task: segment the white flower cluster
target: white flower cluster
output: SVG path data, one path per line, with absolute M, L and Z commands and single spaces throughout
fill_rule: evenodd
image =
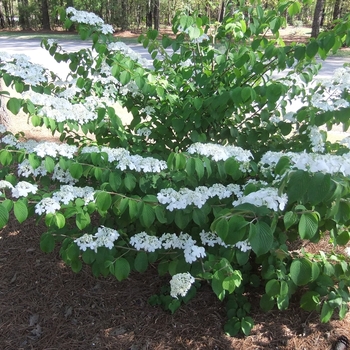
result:
M 116 230 L 102 226 L 100 226 L 97 231 L 94 235 L 89 234 L 85 234 L 82 236 L 74 240 L 74 241 L 83 252 L 88 248 L 97 252 L 98 247 L 105 247 L 112 250 L 115 241 L 119 238 L 120 234 Z
M 44 197 L 40 202 L 36 204 L 35 209 L 35 213 L 38 213 L 36 214 L 41 215 L 45 213 L 48 214 L 50 213 L 53 214 L 58 210 L 61 208 L 60 203 L 54 199 L 49 197 Z
M 320 92 L 314 92 L 311 99 L 311 103 L 314 107 L 319 108 L 325 111 L 332 111 L 342 109 L 350 106 L 349 102 L 345 100 L 341 97 L 344 91 L 350 92 L 350 67 L 343 67 L 334 71 L 333 77 L 329 80 L 325 80 L 320 84 L 322 91 Z
M 348 148 L 350 149 L 350 136 L 348 136 L 344 138 L 339 142 Z
M 34 86 L 47 82 L 47 77 L 45 73 L 45 69 L 41 66 L 37 64 L 34 64 L 29 61 L 31 59 L 27 56 L 22 54 L 15 54 L 11 55 L 5 52 L 0 52 L 0 62 L 3 63 L 1 69 L 11 75 L 18 77 L 22 79 L 24 83 Z
M 325 150 L 325 145 L 322 134 L 317 126 L 313 126 L 309 125 L 307 129 L 308 133 L 309 131 L 309 136 L 308 134 L 311 143 L 312 151 L 316 153 L 323 153 Z
M 130 238 L 130 243 L 135 249 L 140 250 L 144 250 L 148 252 L 153 252 L 158 249 L 164 248 L 165 249 L 182 249 L 184 252 L 185 261 L 188 263 L 192 263 L 198 259 L 206 255 L 204 247 L 200 247 L 196 245 L 196 241 L 192 239 L 192 237 L 186 233 L 182 233 L 178 236 L 175 234 L 165 233 L 159 238 L 155 236 L 151 236 L 144 232 L 136 234 Z
M 248 195 L 244 195 L 232 203 L 233 207 L 243 203 L 249 203 L 254 205 L 258 207 L 265 206 L 274 211 L 283 210 L 288 201 L 287 194 L 278 195 L 278 189 L 269 187 L 267 188 L 263 188 L 258 190 L 254 192 L 249 193 Z
M 35 169 L 31 166 L 29 160 L 25 159 L 23 162 L 18 164 L 18 175 L 20 176 L 27 177 L 31 176 L 31 175 L 35 177 L 40 176 L 46 176 L 48 172 L 47 172 L 44 161 Z M 52 179 L 58 181 L 62 183 L 73 185 L 79 180 L 73 178 L 69 171 L 70 170 L 63 170 L 60 166 L 58 162 L 54 168 L 53 174 L 52 175 Z
M 84 187 L 76 187 L 72 185 L 62 185 L 58 191 L 53 193 L 52 197 L 46 197 L 36 204 L 35 208 L 35 212 L 40 215 L 45 213 L 47 214 L 54 213 L 61 208 L 61 203 L 67 205 L 69 202 L 79 198 L 83 199 L 85 205 L 89 204 L 90 202 L 94 202 L 94 196 L 95 192 L 93 188 L 88 186 Z
M 88 186 L 82 187 L 75 186 L 71 185 L 61 185 L 60 190 L 54 193 L 53 194 L 52 198 L 57 201 L 67 205 L 70 201 L 80 198 L 84 200 L 84 204 L 86 205 L 96 200 L 94 198 L 95 192 L 94 188 Z
M 130 48 L 129 46 L 124 43 L 119 41 L 120 42 L 113 42 L 107 45 L 109 46 L 107 47 L 109 51 L 115 51 L 119 52 L 137 62 L 144 67 L 148 65 L 148 61 L 141 56 L 141 55 Z
M 254 158 L 250 151 L 242 149 L 243 148 L 230 145 L 224 146 L 217 144 L 206 144 L 197 142 L 191 145 L 187 150 L 188 153 L 192 154 L 196 153 L 204 156 L 211 157 L 214 161 L 218 161 L 222 160 L 224 161 L 232 157 L 236 159 L 240 164 L 241 162 L 240 169 L 242 171 L 248 170 L 250 160 Z
M 100 29 L 100 31 L 104 34 L 113 33 L 114 31 L 112 26 L 107 24 L 104 24 L 104 22 L 100 17 L 95 14 L 91 12 L 81 11 L 79 11 L 72 7 L 68 7 L 65 13 L 73 15 L 69 18 L 73 21 L 80 23 L 88 24 L 94 26 L 95 26 Z
M 138 155 L 130 155 L 130 152 L 124 149 L 120 148 L 114 148 L 104 147 L 100 148 L 96 146 L 87 146 L 82 149 L 82 153 L 107 153 L 109 162 L 117 161 L 118 163 L 116 166 L 117 169 L 123 170 L 127 169 L 134 170 L 140 172 L 157 173 L 167 168 L 166 162 L 152 157 L 142 157 Z
M 84 104 L 80 103 L 72 104 L 67 99 L 60 97 L 52 96 L 45 94 L 41 94 L 31 91 L 24 94 L 24 98 L 28 98 L 34 105 L 41 106 L 38 115 L 47 117 L 53 119 L 58 122 L 74 121 L 81 125 L 93 120 L 97 119 L 97 114 L 93 111 L 88 110 Z
M 331 174 L 331 175 L 339 173 L 343 174 L 345 176 L 350 176 L 350 153 L 342 155 L 306 153 L 307 152 L 299 153 L 289 152 L 285 153 L 268 151 L 263 155 L 259 164 L 262 172 L 270 171 L 273 174 L 276 165 L 281 157 L 285 156 L 289 158 L 291 162 L 291 169 L 297 169 L 307 171 L 313 173 L 319 172 Z
M 137 130 L 137 135 L 146 137 L 147 139 L 150 136 L 151 132 L 152 131 L 148 128 L 144 127 L 145 128 L 141 128 Z
M 187 293 L 190 289 L 192 285 L 195 281 L 194 277 L 187 272 L 183 273 L 175 274 L 170 281 L 170 285 L 171 289 L 170 295 L 174 298 L 177 298 L 179 294 L 180 296 L 185 297 Z
M 240 241 L 233 245 L 228 245 L 222 241 L 222 240 L 216 233 L 212 232 L 206 232 L 203 230 L 200 234 L 200 236 L 202 244 L 207 245 L 211 247 L 215 246 L 216 244 L 219 245 L 226 247 L 237 248 L 244 252 L 251 250 L 251 246 L 248 241 L 249 240 L 241 241 Z
M 12 196 L 16 198 L 23 197 L 27 197 L 29 193 L 33 193 L 34 194 L 37 192 L 38 188 L 38 186 L 34 184 L 34 185 L 28 182 L 24 181 L 21 181 L 17 183 L 17 185 L 12 188 Z
M 220 184 L 215 184 L 211 187 L 201 186 L 197 187 L 194 191 L 187 188 L 183 188 L 177 191 L 171 188 L 163 189 L 157 194 L 157 198 L 160 204 L 168 204 L 166 208 L 171 211 L 175 209 L 184 209 L 190 205 L 194 205 L 199 208 L 203 206 L 209 198 L 212 198 L 216 196 L 220 199 L 228 198 L 234 194 L 238 197 L 241 193 L 241 189 L 239 185 L 234 184 L 230 184 L 227 186 Z
M 0 133 L 5 133 L 7 130 L 6 126 L 0 123 Z
M 148 116 L 149 116 L 155 113 L 155 109 L 151 106 L 147 106 L 145 107 L 140 109 L 140 113 L 144 113 Z
M 46 170 L 44 162 L 42 162 L 40 166 L 35 169 L 31 166 L 29 161 L 30 160 L 26 159 L 24 161 L 18 164 L 17 170 L 18 176 L 28 177 L 32 175 L 35 177 L 39 176 L 40 175 L 44 176 L 47 175 L 47 170 Z
M 13 189 L 13 185 L 8 181 L 4 180 L 0 180 L 0 189 L 8 188 Z
M 60 144 L 52 142 L 39 142 L 38 144 L 33 150 L 38 156 L 44 158 L 45 156 L 49 156 L 53 157 L 62 156 L 69 158 L 67 159 L 72 159 L 73 157 L 76 153 L 78 149 L 77 146 L 73 145 L 64 144 Z

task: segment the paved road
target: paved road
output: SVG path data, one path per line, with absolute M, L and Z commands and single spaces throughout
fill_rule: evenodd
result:
M 63 63 L 57 63 L 49 54 L 46 50 L 40 47 L 41 39 L 31 39 L 20 37 L 13 38 L 0 36 L 0 52 L 5 51 L 11 53 L 22 53 L 27 55 L 31 58 L 32 62 L 40 64 L 48 68 L 56 73 L 64 80 L 69 71 L 67 64 Z M 335 69 L 342 67 L 344 63 L 350 63 L 350 57 L 329 57 L 327 60 L 322 62 L 323 66 L 317 78 L 323 80 L 331 77 Z M 58 40 L 59 44 L 67 51 L 70 52 L 77 51 L 83 48 L 89 47 L 89 43 L 85 41 L 63 39 L 65 40 Z M 151 58 L 148 52 L 139 44 L 131 44 L 128 46 L 138 53 L 144 58 L 148 60 L 151 67 L 152 63 Z M 302 105 L 297 99 L 289 105 L 288 110 L 293 112 L 299 109 Z M 341 128 L 335 128 L 335 131 L 341 133 Z M 276 74 L 280 77 L 283 73 Z
M 13 38 L 0 36 L 0 51 L 4 51 L 12 53 L 24 53 L 31 57 L 32 61 L 43 65 L 49 68 L 56 73 L 62 72 L 66 73 L 68 69 L 64 68 L 64 64 L 59 64 L 50 56 L 46 50 L 40 47 L 41 39 L 31 39 L 20 37 Z M 344 63 L 350 63 L 350 57 L 330 57 L 325 61 L 318 77 L 320 80 L 331 76 L 336 68 L 342 67 Z M 69 52 L 76 51 L 80 49 L 88 47 L 88 42 L 77 40 L 65 40 L 57 40 L 65 50 Z M 131 44 L 128 46 L 141 55 L 151 63 L 151 57 L 141 44 Z

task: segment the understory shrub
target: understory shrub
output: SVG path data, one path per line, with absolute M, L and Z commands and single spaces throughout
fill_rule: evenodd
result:
M 298 291 L 302 309 L 320 311 L 322 323 L 329 321 L 335 311 L 343 318 L 348 310 L 350 273 L 348 252 L 337 248 L 349 243 L 350 203 L 350 139 L 332 143 L 327 138 L 327 131 L 340 124 L 346 132 L 350 125 L 350 68 L 343 67 L 328 81 L 314 80 L 320 66 L 315 57 L 323 59 L 350 41 L 350 17 L 339 20 L 333 29 L 304 44 L 285 45 L 278 32 L 285 23 L 285 12 L 292 16 L 301 9 L 298 1 L 279 2 L 275 10 L 265 10 L 258 4 L 232 12 L 219 24 L 211 24 L 204 15 L 180 13 L 173 20 L 174 37 L 164 36 L 160 39 L 157 31 L 151 30 L 138 38 L 153 60 L 147 60 L 113 37 L 113 28 L 96 15 L 69 8 L 59 14 L 68 29 L 73 23 L 83 39 L 91 39 L 91 47 L 75 52 L 67 52 L 54 40 L 43 40 L 42 45 L 56 61 L 68 65 L 70 72 L 65 78 L 29 61 L 25 56 L 0 53 L 0 76 L 7 85 L 23 95 L 19 98 L 12 97 L 5 91 L 0 92 L 9 110 L 15 114 L 25 112 L 32 125 L 46 127 L 59 136 L 61 143 L 28 141 L 23 133 L 15 135 L 0 125 L 0 227 L 7 225 L 11 211 L 20 223 L 34 216 L 48 227 L 40 240 L 41 250 L 51 252 L 58 243 L 62 259 L 77 273 L 85 263 L 91 265 L 94 276 L 113 274 L 119 282 L 127 278 L 131 271 L 145 272 L 150 264 L 157 266 L 159 275 L 169 275 L 169 286 L 150 298 L 150 302 L 173 312 L 193 298 L 202 283 L 209 283 L 218 298 L 226 303 L 227 317 L 225 332 L 231 335 L 250 332 L 254 322 L 250 314 L 249 293 L 261 293 L 261 309 L 288 309 L 290 299 Z M 328 242 L 328 250 L 311 253 L 303 248 L 307 242 L 317 243 L 321 238 Z M 132 121 L 126 125 L 116 111 L 116 104 L 123 106 L 132 116 Z

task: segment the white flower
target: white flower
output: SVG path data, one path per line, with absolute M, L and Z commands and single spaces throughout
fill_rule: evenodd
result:
M 312 150 L 312 151 L 316 153 L 320 153 L 324 152 L 325 148 L 325 145 L 322 134 L 319 130 L 317 126 L 313 126 L 309 125 L 307 128 L 307 129 L 309 132 L 309 138 L 311 142 Z
M 5 180 L 0 180 L 0 189 L 7 188 L 13 189 L 13 185 L 9 182 Z
M 18 141 L 15 136 L 11 134 L 8 134 L 3 137 L 2 136 L 1 142 L 3 142 L 5 144 L 12 146 L 16 146 L 18 143 Z
M 204 156 L 211 157 L 215 161 L 226 160 L 232 157 L 241 164 L 239 170 L 244 171 L 248 169 L 250 160 L 254 158 L 251 152 L 243 149 L 240 147 L 232 146 L 230 145 L 224 146 L 217 144 L 206 144 L 197 142 L 191 145 L 187 150 L 188 153 L 192 154 L 196 153 Z
M 21 181 L 17 183 L 17 184 L 12 190 L 12 195 L 17 198 L 22 196 L 25 197 L 30 193 L 36 194 L 35 193 L 37 192 L 38 186 L 25 181 Z
M 252 192 L 247 195 L 244 195 L 237 200 L 232 203 L 233 207 L 243 203 L 249 203 L 254 205 L 258 207 L 262 206 L 266 206 L 270 209 L 275 210 L 273 211 L 283 210 L 288 201 L 287 194 L 278 195 L 278 189 L 274 188 L 263 188 L 255 192 Z
M 48 197 L 44 198 L 40 201 L 40 202 L 36 204 L 35 208 L 35 212 L 40 215 L 44 213 L 49 214 L 49 213 L 53 214 L 58 210 L 60 209 L 60 205 L 59 202 L 52 198 Z
M 90 234 L 84 234 L 84 235 L 74 240 L 74 241 L 82 251 L 86 251 L 87 248 L 89 248 L 93 250 L 95 250 L 97 249 L 93 236 Z
M 204 258 L 206 255 L 204 247 L 200 247 L 196 245 L 187 245 L 184 250 L 184 253 L 185 261 L 190 264 L 197 260 L 199 258 Z
M 206 232 L 203 230 L 200 234 L 200 239 L 201 237 L 202 244 L 212 247 L 216 244 L 223 246 L 227 246 L 217 234 L 213 232 Z
M 6 126 L 2 124 L 0 124 L 0 133 L 5 133 L 7 130 Z
M 350 256 L 350 247 L 346 247 L 344 250 L 345 254 L 348 256 Z
M 141 233 L 136 234 L 130 238 L 130 243 L 135 249 L 140 250 L 144 250 L 148 252 L 153 252 L 157 249 L 160 249 L 162 246 L 161 242 L 158 237 L 149 235 L 145 232 L 141 232 Z
M 170 282 L 171 291 L 170 294 L 173 298 L 177 298 L 179 294 L 181 297 L 185 297 L 187 293 L 190 289 L 192 285 L 195 281 L 194 277 L 190 275 L 191 274 L 187 272 L 185 273 L 180 273 L 173 276 Z
M 241 241 L 236 243 L 235 246 L 235 247 L 239 249 L 243 252 L 247 252 L 247 251 L 251 250 L 251 246 L 248 241 L 249 240 L 244 240 L 246 241 Z

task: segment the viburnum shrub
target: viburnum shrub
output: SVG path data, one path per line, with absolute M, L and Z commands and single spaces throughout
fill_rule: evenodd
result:
M 230 335 L 249 334 L 253 326 L 250 310 L 250 295 L 261 295 L 261 307 L 266 311 L 276 307 L 281 310 L 287 309 L 292 296 L 299 291 L 301 308 L 320 311 L 322 322 L 328 322 L 336 310 L 342 319 L 347 311 L 350 278 L 349 257 L 337 246 L 346 246 L 349 241 L 350 207 L 350 138 L 334 144 L 327 139 L 327 130 L 340 123 L 346 131 L 350 124 L 350 68 L 345 66 L 327 81 L 315 82 L 314 78 L 319 68 L 315 59 L 318 54 L 322 59 L 350 41 L 350 17 L 338 22 L 331 31 L 324 32 L 307 43 L 286 45 L 279 36 L 279 29 L 284 26 L 286 10 L 292 17 L 300 8 L 299 2 L 279 2 L 275 10 L 265 10 L 258 4 L 232 12 L 222 23 L 210 23 L 206 16 L 179 14 L 173 20 L 173 37 L 163 36 L 160 41 L 158 31 L 150 30 L 139 39 L 153 59 L 148 61 L 114 38 L 112 28 L 95 15 L 70 8 L 60 14 L 67 27 L 74 23 L 83 40 L 91 38 L 91 48 L 68 53 L 54 40 L 44 40 L 42 44 L 57 61 L 67 63 L 70 71 L 65 80 L 21 55 L 0 54 L 0 76 L 6 84 L 22 94 L 21 98 L 10 97 L 5 91 L 1 93 L 12 113 L 25 112 L 33 125 L 46 127 L 60 136 L 60 143 L 27 141 L 22 133 L 14 135 L 1 125 L 0 176 L 0 227 L 7 225 L 11 211 L 20 223 L 34 216 L 48 227 L 39 240 L 42 251 L 51 252 L 58 243 L 62 259 L 77 273 L 84 263 L 90 265 L 95 276 L 112 274 L 120 281 L 128 277 L 131 271 L 145 272 L 149 265 L 157 266 L 159 275 L 169 275 L 169 286 L 150 298 L 151 304 L 158 304 L 173 312 L 192 298 L 203 283 L 209 283 L 219 299 L 226 302 L 228 316 L 224 331 Z M 312 253 L 304 248 L 308 242 L 317 243 L 321 238 L 328 243 L 328 250 Z M 126 125 L 115 110 L 117 102 L 132 114 L 132 121 Z

